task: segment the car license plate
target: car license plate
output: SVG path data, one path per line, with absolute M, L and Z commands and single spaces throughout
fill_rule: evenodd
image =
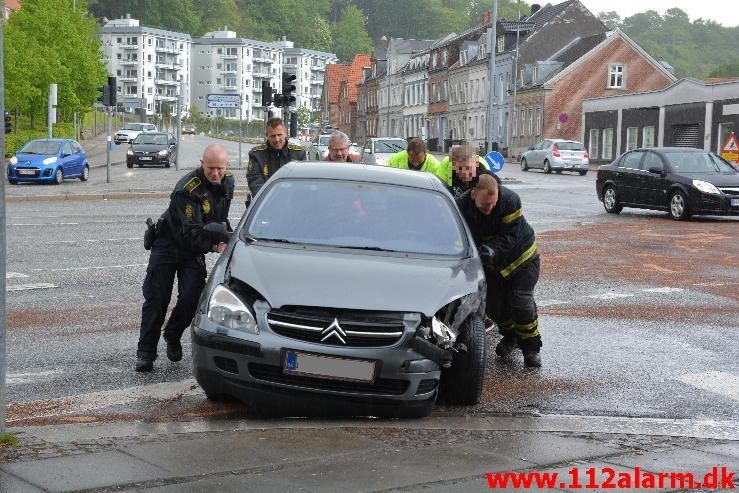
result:
M 139 157 L 140 161 L 141 160 L 149 161 L 152 160 L 152 157 L 148 157 L 142 156 L 144 157 Z
M 35 176 L 36 174 L 36 170 L 28 169 L 18 169 L 16 170 L 18 175 L 28 175 Z
M 373 382 L 375 373 L 375 361 L 332 357 L 288 350 L 285 354 L 284 367 L 285 373 L 295 374 L 329 379 Z
M 739 198 L 732 198 L 731 201 L 731 206 L 738 207 L 739 207 Z

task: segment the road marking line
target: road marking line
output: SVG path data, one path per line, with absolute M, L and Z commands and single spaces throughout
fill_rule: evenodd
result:
M 87 412 L 112 406 L 129 404 L 143 399 L 150 398 L 161 400 L 166 400 L 188 396 L 204 395 L 202 390 L 193 378 L 180 381 L 159 383 L 108 391 L 104 391 L 68 396 L 45 400 L 20 402 L 11 404 L 11 408 L 15 405 L 22 405 L 24 409 L 33 410 L 17 419 L 24 420 L 74 414 L 83 414 Z M 7 422 L 13 422 L 10 418 Z
M 556 305 L 567 304 L 571 303 L 570 301 L 554 300 L 543 300 L 543 301 L 536 302 L 539 307 L 543 307 Z
M 44 269 L 35 269 L 38 271 L 53 272 L 76 271 L 88 270 L 111 269 L 126 268 L 147 266 L 147 264 L 126 264 L 122 265 L 100 266 L 79 267 L 71 268 Z
M 659 288 L 650 288 L 642 289 L 643 292 L 659 293 L 663 293 L 666 294 L 680 292 L 684 291 L 684 289 L 680 288 L 666 287 L 663 287 Z
M 678 378 L 679 381 L 705 391 L 715 393 L 739 402 L 739 376 L 725 372 L 715 371 L 704 372 L 685 374 Z
M 16 373 L 7 375 L 7 385 L 15 385 L 33 382 L 46 381 L 51 380 L 51 377 L 65 373 L 61 370 L 42 370 L 34 372 Z
M 17 278 L 27 278 L 30 276 L 21 273 L 13 272 L 6 272 L 6 279 Z
M 121 238 L 99 239 L 73 240 L 62 240 L 55 242 L 51 243 L 64 244 L 76 244 L 82 242 L 94 243 L 103 242 L 107 242 L 130 241 L 137 241 L 142 239 L 139 237 L 132 238 Z
M 23 284 L 10 286 L 6 286 L 6 291 L 19 291 L 26 290 L 43 289 L 58 288 L 59 286 L 53 284 L 47 283 L 36 283 L 32 284 Z
M 617 299 L 622 298 L 632 297 L 635 295 L 628 293 L 624 293 L 606 292 L 606 293 L 594 295 L 588 295 L 584 297 L 605 300 Z

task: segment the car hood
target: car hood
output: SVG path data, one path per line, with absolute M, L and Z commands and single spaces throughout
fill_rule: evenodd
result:
M 465 259 L 388 257 L 371 252 L 338 253 L 334 250 L 307 250 L 293 246 L 248 244 L 240 242 L 235 245 L 230 264 L 230 273 L 259 292 L 273 308 L 288 305 L 315 306 L 353 309 L 420 312 L 431 316 L 447 303 L 463 295 L 476 291 L 484 276 L 479 259 Z
M 59 157 L 55 154 L 33 154 L 19 153 L 15 155 L 17 161 L 17 166 L 32 165 L 42 165 L 42 161 L 48 158 Z
M 168 150 L 168 146 L 163 145 L 159 144 L 132 144 L 131 147 L 135 152 L 157 152 L 161 150 Z
M 116 135 L 132 135 L 141 133 L 141 131 L 139 130 L 127 130 L 123 129 L 116 132 Z
M 682 175 L 690 179 L 704 181 L 712 184 L 718 187 L 735 187 L 739 186 L 739 173 L 727 174 L 702 174 L 698 173 L 694 174 L 689 174 Z

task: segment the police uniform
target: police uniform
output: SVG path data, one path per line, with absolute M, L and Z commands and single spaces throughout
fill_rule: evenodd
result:
M 459 197 L 467 191 L 476 186 L 478 177 L 484 174 L 492 175 L 500 185 L 501 181 L 497 174 L 491 172 L 482 158 L 477 156 L 477 167 L 476 176 L 469 182 L 465 183 L 454 172 L 452 162 L 448 155 L 439 164 L 435 173 L 445 184 L 452 195 L 455 199 Z
M 184 331 L 190 324 L 194 316 L 198 301 L 205 284 L 206 272 L 204 253 L 215 251 L 217 243 L 209 232 L 202 229 L 208 223 L 226 223 L 229 232 L 228 214 L 234 191 L 234 176 L 228 171 L 219 185 L 211 184 L 204 176 L 202 167 L 181 177 L 170 196 L 170 204 L 158 223 L 156 238 L 152 247 L 143 288 L 144 301 L 137 355 L 138 360 L 152 361 L 156 359 L 158 342 L 172 293 L 175 275 L 178 280 L 178 297 L 163 332 L 165 340 L 179 342 Z
M 267 143 L 262 144 L 257 146 L 250 151 L 247 172 L 247 181 L 252 197 L 255 196 L 268 179 L 283 165 L 291 161 L 302 161 L 306 160 L 306 151 L 299 145 L 293 144 L 288 142 L 282 149 L 274 149 Z
M 539 364 L 530 364 L 526 353 L 534 353 L 537 360 L 541 341 L 538 325 L 538 315 L 534 295 L 534 289 L 539 277 L 540 263 L 533 228 L 528 224 L 523 215 L 519 196 L 513 191 L 499 184 L 498 201 L 489 216 L 479 211 L 469 190 L 457 199 L 457 204 L 469 227 L 478 246 L 485 244 L 492 248 L 494 255 L 491 263 L 485 264 L 487 287 L 486 313 L 497 324 L 505 342 L 511 345 L 509 351 L 516 344 L 522 349 L 527 366 L 539 366 Z

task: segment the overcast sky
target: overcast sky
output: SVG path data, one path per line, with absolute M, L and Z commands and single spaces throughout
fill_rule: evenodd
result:
M 700 18 L 714 21 L 726 27 L 739 27 L 739 6 L 734 2 L 722 0 L 647 0 L 580 0 L 588 9 L 596 15 L 603 11 L 616 11 L 622 19 L 647 10 L 655 10 L 662 16 L 667 9 L 675 7 L 685 11 L 691 21 Z M 559 0 L 549 0 L 553 5 L 559 3 Z M 547 1 L 543 1 L 539 4 L 545 5 Z

